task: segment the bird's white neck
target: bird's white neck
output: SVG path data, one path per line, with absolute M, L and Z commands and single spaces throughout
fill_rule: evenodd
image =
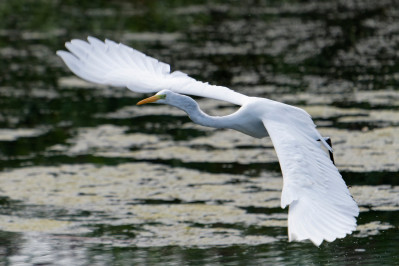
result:
M 255 116 L 251 116 L 250 113 L 246 113 L 246 109 L 242 107 L 237 111 L 229 115 L 223 116 L 210 116 L 203 112 L 196 101 L 189 97 L 184 95 L 177 95 L 170 94 L 167 99 L 170 99 L 166 103 L 170 105 L 174 106 L 186 112 L 192 121 L 197 124 L 204 126 L 216 128 L 227 128 L 236 130 L 256 138 L 262 138 L 268 136 L 268 132 L 267 132 L 261 119 Z
M 197 102 L 190 97 L 181 95 L 179 100 L 179 104 L 168 103 L 182 110 L 187 113 L 190 118 L 194 123 L 204 126 L 216 128 L 232 128 L 231 126 L 230 120 L 225 117 L 213 116 L 208 115 L 201 110 Z

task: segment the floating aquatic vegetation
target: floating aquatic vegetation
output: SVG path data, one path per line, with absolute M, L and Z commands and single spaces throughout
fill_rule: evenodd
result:
M 52 233 L 76 233 L 76 228 L 75 230 L 71 230 L 72 223 L 68 221 L 60 221 L 47 219 L 33 218 L 23 218 L 14 216 L 4 215 L 0 215 L 0 230 L 12 232 L 24 232 L 31 233 L 29 232 Z
M 4 215 L 0 217 L 0 229 L 16 232 L 37 232 L 79 234 L 95 234 L 95 226 L 105 223 L 111 226 L 135 225 L 134 233 L 135 237 L 126 238 L 121 242 L 116 241 L 115 245 L 132 244 L 139 246 L 190 245 L 226 245 L 231 241 L 241 244 L 256 245 L 277 240 L 270 235 L 242 235 L 242 230 L 250 226 L 265 228 L 287 227 L 285 211 L 279 208 L 282 179 L 277 176 L 264 175 L 253 179 L 242 175 L 208 174 L 182 168 L 173 168 L 163 165 L 144 163 L 129 163 L 115 166 L 75 165 L 64 165 L 57 167 L 30 167 L 22 168 L 0 174 L 0 183 L 2 194 L 26 206 L 38 206 L 44 210 L 50 206 L 56 209 L 81 210 L 88 214 L 80 218 L 64 216 L 61 220 L 24 217 L 24 211 L 20 211 L 18 217 Z M 367 206 L 375 210 L 391 210 L 389 206 L 399 206 L 397 187 L 383 186 L 352 186 L 351 191 L 356 201 L 362 206 Z M 379 227 L 373 224 L 360 226 L 359 236 L 376 233 L 376 230 L 392 228 L 392 225 Z M 251 212 L 251 208 L 263 208 L 266 212 Z
M 387 223 L 382 223 L 379 221 L 374 221 L 369 223 L 360 225 L 357 227 L 358 233 L 356 233 L 356 237 L 362 237 L 360 238 L 374 236 L 380 234 L 381 231 L 386 231 L 386 230 L 394 228 L 395 227 Z
M 19 128 L 17 129 L 0 129 L 0 141 L 14 141 L 18 139 L 19 138 L 24 138 L 29 137 L 34 138 L 32 137 L 37 137 L 47 132 L 47 129 L 43 128 L 36 128 L 30 129 L 31 128 L 22 129 L 24 128 Z
M 66 152 L 72 154 L 86 153 L 101 150 L 111 149 L 114 151 L 118 151 L 125 150 L 133 146 L 139 147 L 145 144 L 149 144 L 156 143 L 159 139 L 158 137 L 146 134 L 135 133 L 125 134 L 128 129 L 127 127 L 120 127 L 112 125 L 102 125 L 96 128 L 83 128 L 79 129 L 77 138 L 73 140 L 70 140 L 71 145 Z
M 329 128 L 324 128 L 320 130 L 325 136 L 331 136 L 333 141 L 336 161 L 337 165 L 340 170 L 345 170 L 357 172 L 376 171 L 398 171 L 399 167 L 397 154 L 399 149 L 399 129 L 396 127 L 386 127 L 388 128 L 360 131 L 351 131 Z

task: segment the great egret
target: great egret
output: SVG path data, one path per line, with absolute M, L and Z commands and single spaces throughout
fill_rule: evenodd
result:
M 94 83 L 126 87 L 133 91 L 146 93 L 157 92 L 155 96 L 145 99 L 137 104 L 153 102 L 172 105 L 186 112 L 194 123 L 209 127 L 234 129 L 257 138 L 270 136 L 279 159 L 284 181 L 281 199 L 281 207 L 285 208 L 289 204 L 288 225 L 289 241 L 300 241 L 308 239 L 318 246 L 325 240 L 332 242 L 337 238 L 342 238 L 356 229 L 356 220 L 359 210 L 338 170 L 324 151 L 319 141 L 332 153 L 331 148 L 317 130 L 309 114 L 299 108 L 264 98 L 246 96 L 225 87 L 212 85 L 198 81 L 179 71 L 170 73 L 170 66 L 127 46 L 109 40 L 101 41 L 93 37 L 88 37 L 88 42 L 76 39 L 64 44 L 69 51 L 56 51 L 73 73 L 86 80 Z M 235 113 L 225 116 L 210 116 L 201 111 L 196 101 L 182 93 L 221 100 L 242 106 Z

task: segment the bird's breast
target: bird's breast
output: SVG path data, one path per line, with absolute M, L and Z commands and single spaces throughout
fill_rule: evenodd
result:
M 262 107 L 262 102 L 255 101 L 241 107 L 237 113 L 235 119 L 236 123 L 234 125 L 233 129 L 256 138 L 261 138 L 269 136 L 269 135 L 263 123 L 262 119 L 264 111 Z

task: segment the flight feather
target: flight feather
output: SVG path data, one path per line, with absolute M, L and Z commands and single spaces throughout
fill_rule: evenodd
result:
M 177 93 L 193 95 L 227 101 L 239 105 L 243 105 L 248 97 L 242 94 L 236 92 L 226 87 L 213 85 L 195 80 L 184 73 L 179 71 L 171 72 L 169 65 L 123 44 L 119 44 L 110 40 L 101 41 L 93 37 L 88 37 L 88 42 L 76 39 L 66 43 L 65 46 L 70 51 L 57 51 L 57 55 L 59 55 L 70 69 L 74 73 L 81 78 L 94 83 L 120 87 L 126 87 L 135 92 L 148 93 L 152 93 L 157 92 L 163 89 L 168 89 Z
M 359 210 L 338 170 L 322 147 L 319 141 L 321 137 L 309 115 L 301 109 L 277 103 L 274 111 L 279 116 L 264 116 L 263 121 L 270 136 L 278 156 L 283 176 L 283 187 L 281 199 L 281 207 L 284 208 L 289 205 L 288 225 L 289 241 L 310 239 L 317 246 L 321 244 L 323 240 L 331 241 L 349 234 L 356 229 L 356 218 L 359 214 Z

